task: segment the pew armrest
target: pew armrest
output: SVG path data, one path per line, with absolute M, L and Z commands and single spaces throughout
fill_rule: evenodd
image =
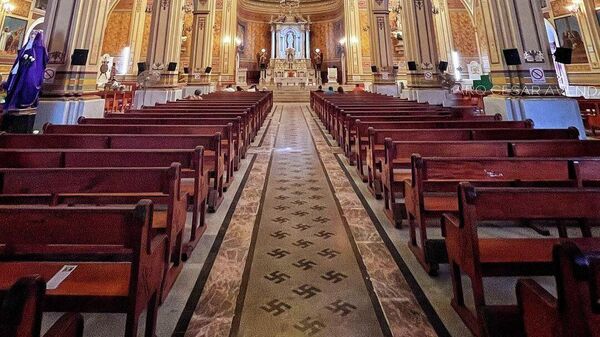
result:
M 448 213 L 445 213 L 442 218 L 442 226 L 447 229 L 450 225 L 455 227 L 456 228 L 461 228 L 461 222 L 459 218 L 456 215 Z
M 168 246 L 167 243 L 167 235 L 165 234 L 154 234 L 149 244 L 151 245 L 148 248 L 148 255 L 153 255 L 156 253 L 157 249 L 164 249 Z
M 83 318 L 80 314 L 73 313 L 69 313 L 62 316 L 48 331 L 43 337 L 79 337 L 83 336 L 84 323 Z
M 535 281 L 530 279 L 524 279 L 518 281 L 516 288 L 518 302 L 523 319 L 526 333 L 528 336 L 549 337 L 558 336 L 559 329 L 558 308 L 557 300 L 547 291 Z

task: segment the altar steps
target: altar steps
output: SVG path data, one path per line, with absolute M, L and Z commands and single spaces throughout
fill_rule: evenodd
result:
M 310 103 L 310 91 L 306 90 L 292 90 L 294 91 L 286 90 L 279 90 L 275 89 L 273 93 L 274 102 L 281 103 Z

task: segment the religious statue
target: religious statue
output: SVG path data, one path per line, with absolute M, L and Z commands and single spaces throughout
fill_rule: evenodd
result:
M 314 64 L 317 70 L 320 70 L 323 62 L 323 55 L 320 49 L 316 49 L 313 58 Z
M 44 74 L 48 60 L 48 56 L 44 44 L 43 31 L 33 31 L 27 43 L 19 52 L 8 79 L 5 85 L 7 93 L 4 108 L 5 112 L 22 109 L 38 107 L 39 95 L 43 84 Z
M 290 65 L 290 70 L 293 66 L 293 65 L 295 58 L 295 49 L 293 48 L 287 48 L 286 50 L 286 54 L 287 60 Z
M 267 51 L 263 49 L 259 54 L 259 66 L 261 70 L 262 70 L 266 69 L 268 62 L 268 57 L 266 52 Z

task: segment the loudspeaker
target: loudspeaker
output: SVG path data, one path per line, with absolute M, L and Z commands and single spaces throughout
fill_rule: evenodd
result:
M 514 65 L 520 65 L 522 64 L 518 49 L 506 49 L 504 50 L 503 51 L 504 57 L 507 65 L 511 66 Z
M 566 48 L 560 47 L 558 48 L 557 48 L 554 54 L 555 57 L 555 61 L 558 63 L 567 64 L 571 64 L 572 62 L 572 57 L 573 49 L 569 48 Z
M 438 64 L 438 69 L 443 73 L 447 71 L 448 67 L 448 62 L 446 61 L 440 61 L 439 66 Z
M 184 67 L 184 74 L 189 74 L 189 67 Z
M 372 73 L 377 73 L 378 71 L 378 69 L 376 65 L 372 65 L 371 68 Z
M 71 65 L 78 66 L 84 66 L 88 63 L 87 62 L 89 52 L 89 50 L 85 49 L 75 49 L 72 55 L 71 60 Z
M 212 66 L 211 68 L 210 66 L 205 69 L 205 74 L 210 74 L 212 71 Z
M 142 62 L 138 62 L 140 63 L 137 63 L 138 73 L 139 74 L 145 71 L 146 69 L 146 63 Z
M 408 61 L 410 62 L 407 62 L 409 72 L 410 71 L 416 71 L 417 69 L 417 67 L 416 62 L 412 61 Z
M 175 62 L 170 62 L 168 66 L 168 71 L 176 71 L 177 67 L 177 63 Z

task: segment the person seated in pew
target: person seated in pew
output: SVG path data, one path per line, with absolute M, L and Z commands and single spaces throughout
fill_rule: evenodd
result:
M 252 85 L 247 91 L 248 92 L 257 92 L 258 90 L 257 86 L 256 85 Z
M 325 91 L 325 95 L 334 95 L 335 93 L 334 88 L 330 86 L 326 92 Z
M 339 86 L 337 91 L 339 95 L 340 94 L 344 94 L 345 92 L 342 86 Z
M 323 92 L 323 87 L 320 85 L 319 85 L 316 91 L 317 92 Z
M 194 94 L 187 97 L 186 100 L 203 100 L 202 95 L 202 91 L 198 89 L 196 90 L 195 90 Z
M 242 87 L 241 86 L 237 86 L 236 89 L 237 92 L 243 92 L 244 91 Z
M 363 87 L 359 84 L 356 84 L 354 89 L 353 89 L 352 93 L 361 93 L 365 91 Z
M 232 85 L 227 85 L 227 87 L 222 91 L 225 92 L 234 92 L 236 91 L 233 87 Z

